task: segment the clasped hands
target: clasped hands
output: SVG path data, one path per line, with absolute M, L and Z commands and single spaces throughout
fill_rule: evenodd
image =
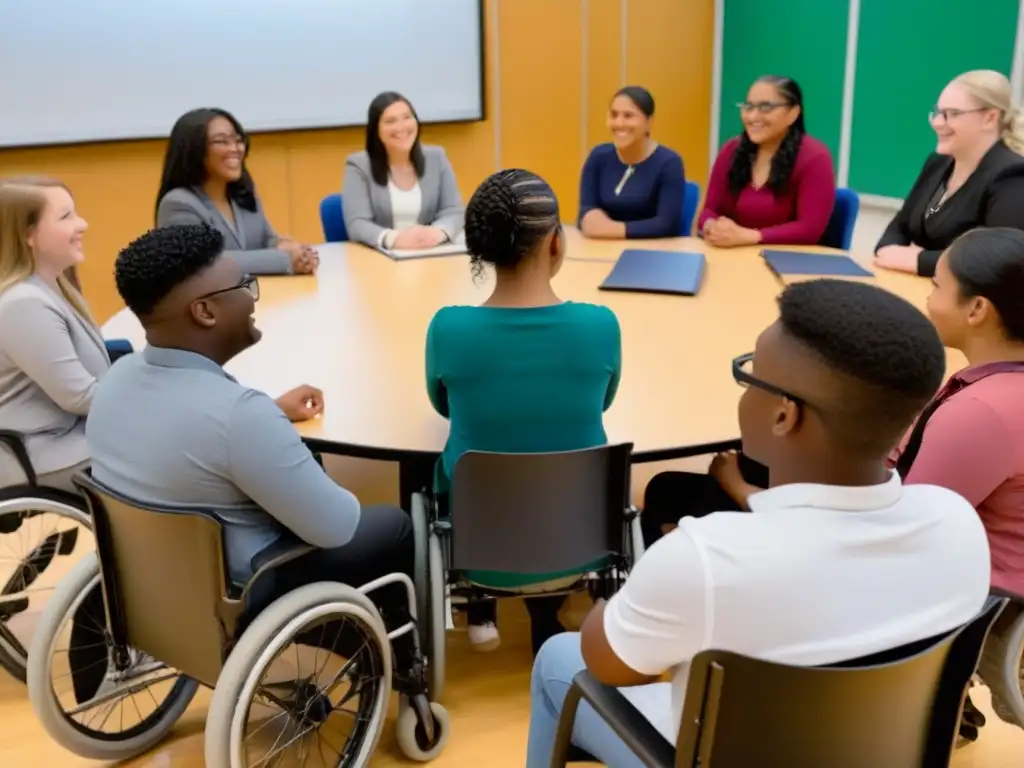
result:
M 758 244 L 762 238 L 759 230 L 742 227 L 727 217 L 721 215 L 719 218 L 706 220 L 702 231 L 704 239 L 713 246 L 720 247 L 732 247 Z
M 276 247 L 290 256 L 293 274 L 314 274 L 319 266 L 318 250 L 308 245 L 302 244 L 289 237 L 281 237 L 278 242 Z
M 309 385 L 302 385 L 285 393 L 275 401 L 278 406 L 291 422 L 299 422 L 311 419 L 321 414 L 324 409 L 324 400 L 322 391 Z
M 431 248 L 441 244 L 448 238 L 447 233 L 439 227 L 433 226 L 415 225 L 397 232 L 392 246 L 394 249 L 407 250 L 414 249 Z

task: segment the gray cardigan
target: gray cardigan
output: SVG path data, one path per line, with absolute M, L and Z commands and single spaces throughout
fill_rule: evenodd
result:
M 393 225 L 390 196 L 387 186 L 377 184 L 372 177 L 368 153 L 364 151 L 349 156 L 346 161 L 342 190 L 344 219 L 350 239 L 375 247 L 382 233 L 390 229 Z M 442 147 L 423 145 L 422 149 L 424 157 L 424 172 L 419 181 L 421 193 L 421 206 L 418 222 L 422 225 L 432 225 L 444 230 L 450 240 L 455 240 L 463 229 L 464 215 L 462 200 L 451 164 Z
M 258 198 L 256 212 L 242 208 L 232 201 L 236 227 L 232 225 L 218 210 L 210 198 L 201 189 L 181 187 L 171 190 L 159 201 L 156 226 L 161 227 L 182 224 L 206 223 L 219 231 L 224 236 L 226 252 L 234 258 L 245 272 L 256 275 L 288 274 L 292 272 L 291 259 L 288 254 L 275 248 L 278 238 L 268 221 Z
M 42 474 L 63 470 L 89 458 L 85 437 L 85 423 L 99 380 L 111 366 L 100 330 L 78 314 L 62 295 L 34 274 L 0 294 L 0 427 L 15 430 L 26 436 L 26 446 L 36 472 Z M 0 448 L 0 487 L 25 481 L 12 456 Z

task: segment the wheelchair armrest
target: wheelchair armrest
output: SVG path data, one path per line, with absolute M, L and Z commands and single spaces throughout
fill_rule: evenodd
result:
M 648 768 L 674 768 L 676 753 L 675 747 L 616 689 L 599 682 L 587 670 L 583 670 L 574 677 L 572 686 L 566 698 L 559 724 L 558 736 L 551 763 L 552 768 L 563 768 L 568 757 L 572 731 L 580 698 L 586 700 L 597 713 Z
M 0 429 L 0 444 L 5 444 L 17 460 L 22 470 L 25 475 L 29 486 L 37 486 L 37 476 L 29 458 L 24 438 L 19 432 L 7 429 Z
M 254 556 L 251 561 L 253 575 L 245 585 L 240 600 L 245 601 L 254 585 L 264 576 L 271 571 L 291 561 L 316 550 L 316 548 L 292 536 L 283 536 Z

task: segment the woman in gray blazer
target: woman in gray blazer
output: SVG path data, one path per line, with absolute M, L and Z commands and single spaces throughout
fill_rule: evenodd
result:
M 225 238 L 228 251 L 245 272 L 256 275 L 314 273 L 319 263 L 316 250 L 275 233 L 265 215 L 244 161 L 248 153 L 248 139 L 241 125 L 230 113 L 220 109 L 197 109 L 184 114 L 173 126 L 166 151 L 160 189 L 157 197 L 156 226 L 204 223 L 220 231 Z
M 77 213 L 70 193 L 59 181 L 30 177 L 0 181 L 0 427 L 21 433 L 40 484 L 75 492 L 71 478 L 89 464 L 85 435 L 85 420 L 99 381 L 111 365 L 102 335 L 81 295 L 62 273 L 83 260 L 81 239 L 87 224 Z M 0 487 L 19 484 L 26 480 L 15 458 L 0 448 Z
M 351 239 L 371 246 L 406 249 L 432 247 L 458 238 L 463 228 L 464 208 L 451 164 L 442 148 L 420 145 L 418 118 L 412 105 L 398 93 L 386 92 L 377 96 L 370 104 L 366 130 L 366 150 L 352 155 L 346 161 L 342 190 L 344 219 Z

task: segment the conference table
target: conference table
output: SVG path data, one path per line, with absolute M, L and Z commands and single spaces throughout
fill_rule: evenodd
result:
M 241 382 L 275 397 L 298 385 L 310 384 L 324 391 L 324 414 L 296 427 L 313 451 L 398 462 L 401 499 L 430 484 L 433 464 L 448 435 L 448 422 L 433 410 L 425 389 L 425 333 L 434 312 L 445 305 L 482 303 L 494 284 L 490 273 L 474 279 L 467 255 L 398 260 L 352 242 L 319 245 L 320 267 L 316 276 L 261 277 L 256 319 L 263 340 L 228 363 L 226 369 Z M 696 237 L 634 242 L 589 240 L 567 226 L 567 258 L 553 284 L 561 299 L 608 305 L 618 317 L 622 334 L 622 377 L 616 400 L 605 416 L 606 431 L 612 443 L 632 443 L 636 463 L 707 454 L 738 445 L 737 402 L 743 390 L 732 379 L 731 362 L 736 356 L 753 351 L 758 334 L 778 317 L 776 299 L 784 284 L 765 264 L 758 248 L 715 249 Z M 707 256 L 704 282 L 696 297 L 602 291 L 598 288 L 625 247 L 700 252 Z M 872 281 L 922 307 L 931 287 L 926 278 L 877 270 Z M 129 310 L 122 310 L 103 326 L 105 337 L 129 338 L 137 350 L 146 344 L 141 326 Z M 867 266 L 870 259 L 853 257 Z

